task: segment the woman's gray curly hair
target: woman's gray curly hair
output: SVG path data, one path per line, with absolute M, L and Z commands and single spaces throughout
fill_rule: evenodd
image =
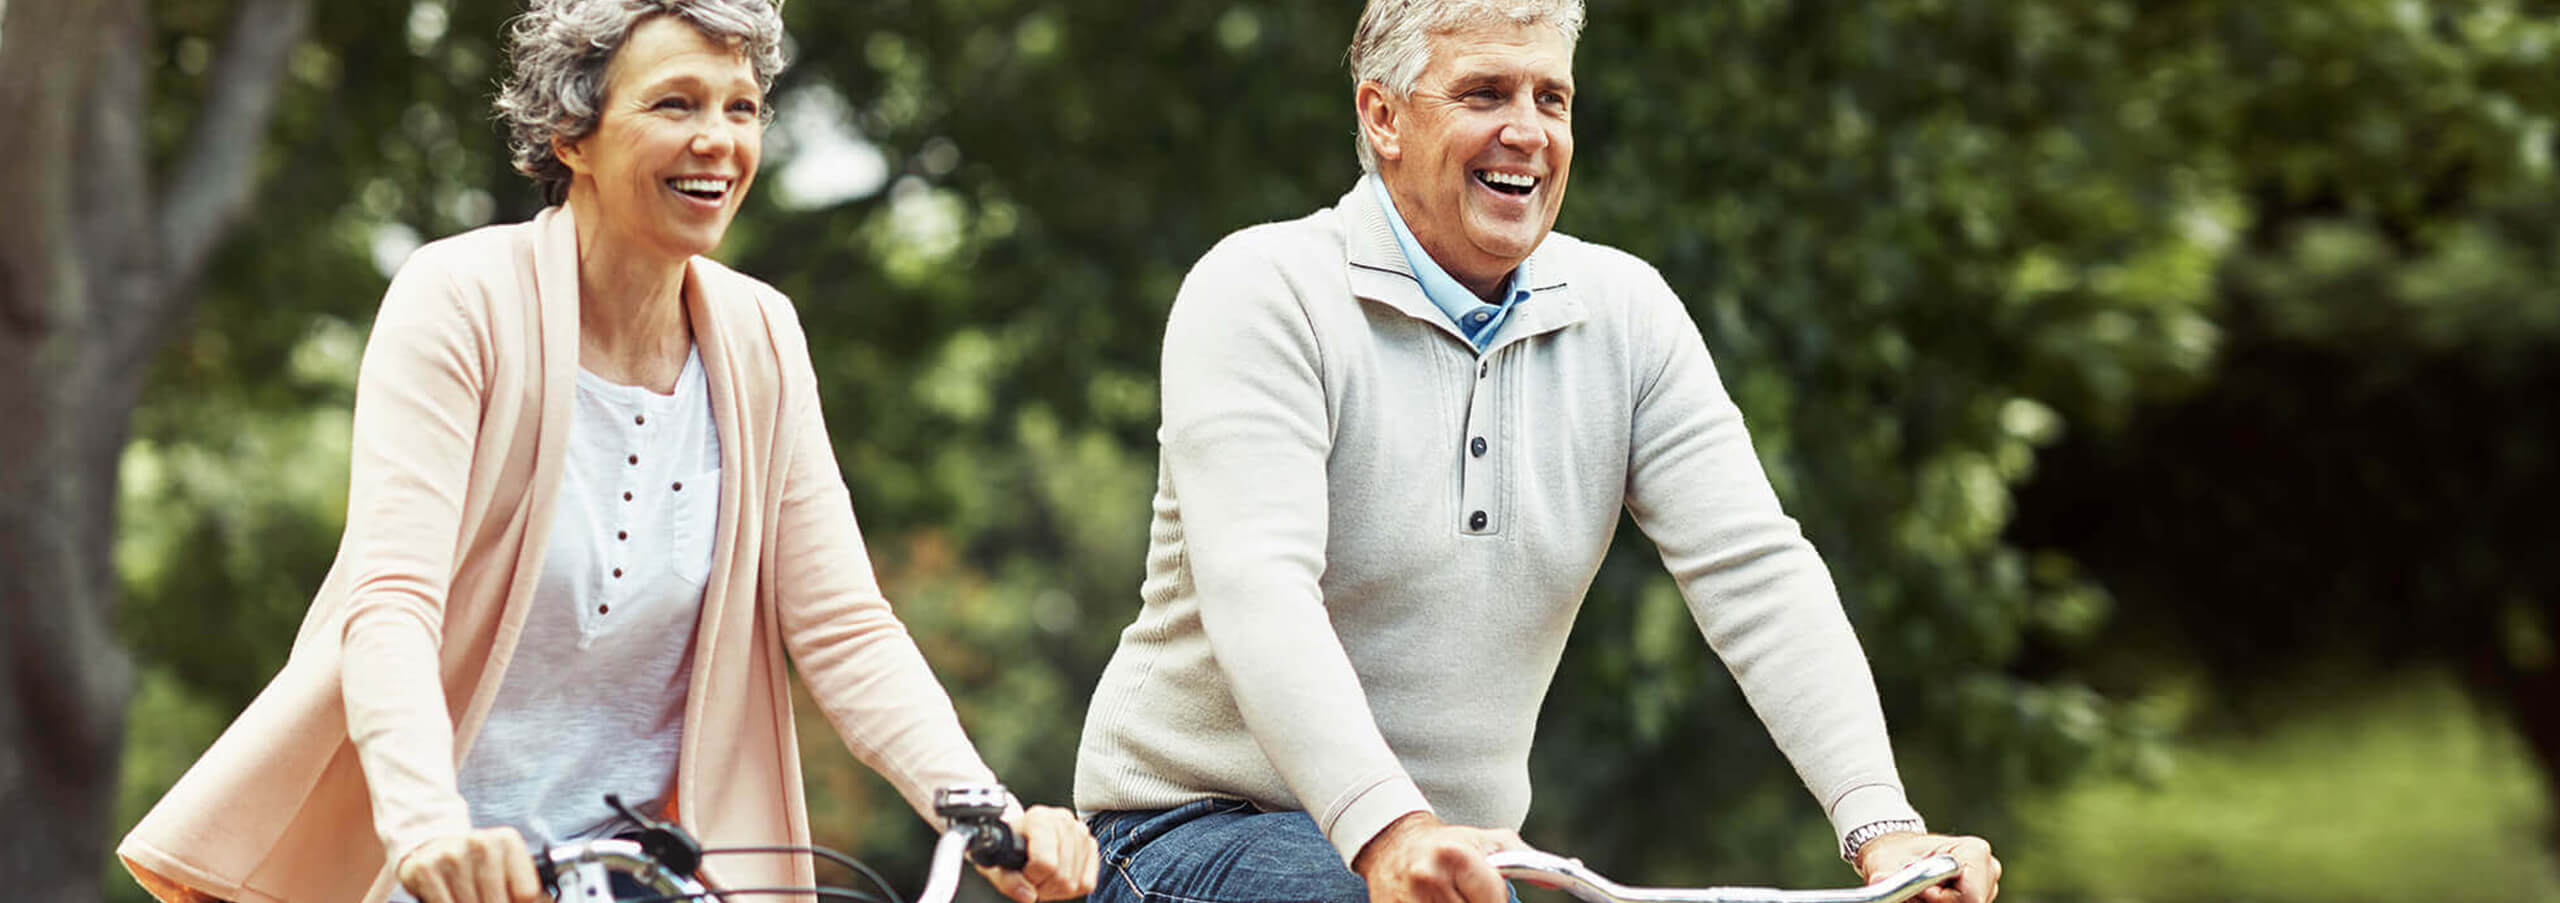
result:
M 1526 25 L 1545 24 L 1562 32 L 1569 44 L 1577 41 L 1586 18 L 1583 0 L 1368 0 L 1346 56 L 1354 84 L 1375 80 L 1397 97 L 1409 97 L 1420 75 L 1429 65 L 1429 37 L 1477 25 L 1495 23 Z M 1366 138 L 1354 133 L 1364 172 L 1377 172 L 1377 158 Z
M 565 201 L 572 174 L 553 152 L 554 139 L 573 142 L 595 131 L 604 100 L 606 68 L 637 25 L 657 16 L 674 16 L 711 37 L 737 46 L 750 64 L 760 88 L 768 93 L 786 64 L 779 4 L 769 0 L 532 0 L 527 11 L 512 21 L 507 34 L 510 73 L 494 101 L 496 115 L 505 123 L 513 166 L 539 184 L 547 204 Z M 769 121 L 773 107 L 770 102 L 760 106 Z

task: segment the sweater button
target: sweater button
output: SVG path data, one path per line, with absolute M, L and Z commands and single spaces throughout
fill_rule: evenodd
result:
M 1482 437 L 1474 437 L 1470 443 L 1470 451 L 1473 456 L 1478 457 L 1482 457 L 1487 453 L 1488 447 L 1487 441 Z
M 1472 513 L 1469 518 L 1468 523 L 1470 529 L 1483 530 L 1488 522 L 1488 516 L 1486 512 L 1480 510 Z

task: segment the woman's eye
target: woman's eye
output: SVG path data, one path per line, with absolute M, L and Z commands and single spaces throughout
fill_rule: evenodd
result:
M 669 97 L 657 101 L 652 105 L 652 109 L 659 110 L 681 110 L 689 108 L 689 102 L 679 97 Z
M 741 100 L 732 103 L 729 108 L 731 112 L 749 115 L 758 114 L 760 107 L 755 101 Z

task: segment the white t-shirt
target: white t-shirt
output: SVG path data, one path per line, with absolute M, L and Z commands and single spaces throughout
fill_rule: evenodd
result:
M 695 632 L 717 526 L 721 458 L 699 351 L 691 352 L 670 396 L 609 381 L 580 369 L 565 468 L 537 592 L 496 699 L 457 776 L 475 827 L 513 826 L 533 845 L 606 835 L 625 828 L 602 800 L 611 791 L 642 813 L 660 810 L 676 771 Z

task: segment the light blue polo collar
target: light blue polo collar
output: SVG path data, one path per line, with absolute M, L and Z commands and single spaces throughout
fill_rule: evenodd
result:
M 1531 262 L 1525 261 L 1510 275 L 1501 305 L 1487 304 L 1454 278 L 1439 263 L 1420 247 L 1380 178 L 1372 174 L 1363 177 L 1371 187 L 1411 271 L 1428 299 L 1447 316 L 1478 349 L 1484 348 L 1511 311 L 1532 294 L 1528 274 Z

